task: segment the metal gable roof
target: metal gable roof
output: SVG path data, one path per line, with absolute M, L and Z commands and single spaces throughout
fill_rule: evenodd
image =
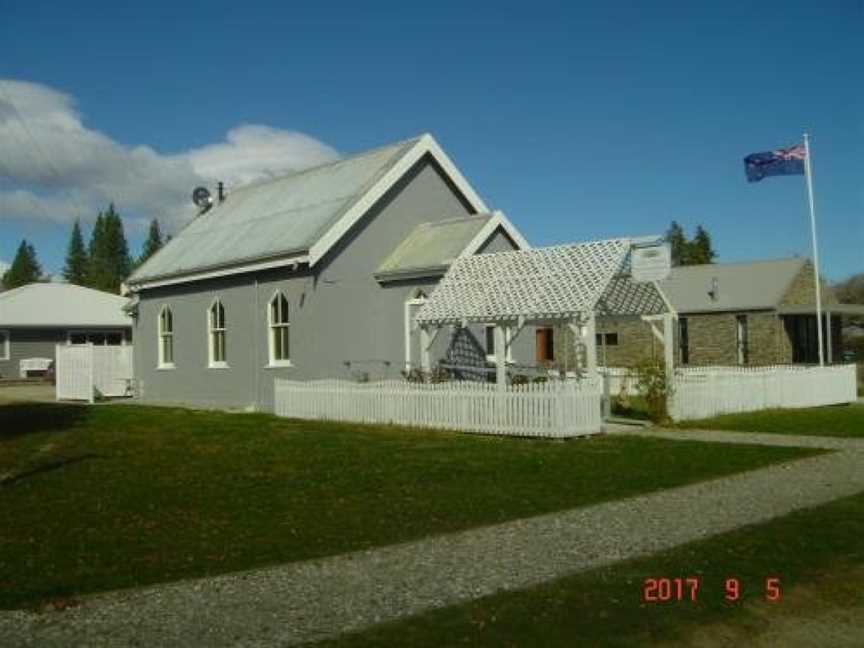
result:
M 669 277 L 658 284 L 678 313 L 738 310 L 776 309 L 790 284 L 808 260 L 801 258 L 786 258 L 742 263 L 714 264 L 674 267 Z M 715 277 L 717 281 L 717 294 L 715 299 L 708 295 Z
M 125 297 L 66 283 L 33 283 L 0 294 L 0 327 L 45 327 L 49 328 L 62 327 L 130 327 L 132 323 L 131 318 L 122 310 L 128 301 Z
M 427 156 L 437 164 L 475 212 L 485 212 L 489 209 L 430 134 L 417 137 L 277 179 L 233 190 L 225 201 L 190 223 L 175 238 L 134 273 L 127 283 L 134 290 L 305 262 L 313 266 L 419 161 Z
M 416 138 L 387 146 L 276 179 L 246 186 L 230 192 L 224 201 L 192 221 L 161 250 L 133 273 L 128 282 L 132 285 L 163 277 L 173 276 L 306 250 L 406 153 L 422 138 Z

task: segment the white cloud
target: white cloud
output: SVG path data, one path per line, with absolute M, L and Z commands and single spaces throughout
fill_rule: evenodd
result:
M 0 186 L 0 218 L 24 218 L 66 223 L 78 217 L 88 221 L 113 201 L 132 227 L 140 227 L 156 216 L 171 230 L 195 212 L 189 197 L 194 187 L 224 181 L 228 187 L 282 174 L 336 159 L 339 155 L 333 148 L 303 133 L 252 124 L 241 125 L 228 131 L 224 141 L 174 154 L 162 154 L 147 146 L 126 146 L 86 126 L 71 97 L 44 85 L 22 81 L 0 80 Z
M 2 260 L 0 260 L 0 276 L 1 276 L 9 269 L 10 265 L 9 263 Z

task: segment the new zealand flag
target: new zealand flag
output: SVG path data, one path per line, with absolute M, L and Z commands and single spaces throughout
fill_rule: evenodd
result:
M 768 176 L 783 175 L 802 175 L 806 172 L 804 167 L 806 155 L 806 149 L 802 143 L 788 148 L 756 153 L 744 157 L 746 175 L 748 182 L 757 182 Z

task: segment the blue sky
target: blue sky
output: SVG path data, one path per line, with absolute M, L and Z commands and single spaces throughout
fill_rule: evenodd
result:
M 10 261 L 22 236 L 32 241 L 46 270 L 61 268 L 72 217 L 92 214 L 111 196 L 126 218 L 132 250 L 138 252 L 147 218 L 157 215 L 175 228 L 180 221 L 176 205 L 198 178 L 243 178 L 290 169 L 429 131 L 434 134 L 490 206 L 504 210 L 534 245 L 664 231 L 673 218 L 691 232 L 700 222 L 712 233 L 720 262 L 811 253 L 803 177 L 770 178 L 756 185 L 744 182 L 743 155 L 795 143 L 805 129 L 811 132 L 822 267 L 835 280 L 864 270 L 864 89 L 861 73 L 864 9 L 861 2 L 755 2 L 453 3 L 206 3 L 178 8 L 174 3 L 65 3 L 58 5 L 0 1 L 0 203 L 0 260 Z M 81 145 L 64 147 L 64 132 Z M 1 107 L 14 103 L 21 118 Z

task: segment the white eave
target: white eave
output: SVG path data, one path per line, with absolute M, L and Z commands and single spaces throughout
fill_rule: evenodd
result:
M 141 290 L 186 283 L 209 279 L 283 267 L 293 267 L 309 263 L 309 255 L 304 253 L 275 259 L 255 261 L 243 264 L 235 265 L 179 275 L 171 277 L 155 278 L 128 285 L 128 290 L 134 293 Z

